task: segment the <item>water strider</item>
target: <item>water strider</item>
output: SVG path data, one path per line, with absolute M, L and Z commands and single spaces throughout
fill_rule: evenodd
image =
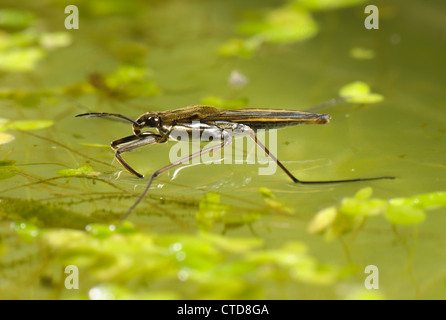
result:
M 378 177 L 320 181 L 305 181 L 297 179 L 257 138 L 255 131 L 259 129 L 273 129 L 302 124 L 324 124 L 329 122 L 331 118 L 328 114 L 321 114 L 308 112 L 278 109 L 248 109 L 224 110 L 208 106 L 191 105 L 181 109 L 161 112 L 147 112 L 134 120 L 120 114 L 110 113 L 98 113 L 94 112 L 79 114 L 75 117 L 85 116 L 89 117 L 117 117 L 132 123 L 133 134 L 110 142 L 111 146 L 115 151 L 115 156 L 119 163 L 130 172 L 143 179 L 143 175 L 135 170 L 122 158 L 121 154 L 143 146 L 159 143 L 164 143 L 173 138 L 173 133 L 186 132 L 190 137 L 194 137 L 193 132 L 198 130 L 200 137 L 204 135 L 220 138 L 222 142 L 218 145 L 205 148 L 184 158 L 174 162 L 153 172 L 149 179 L 144 191 L 121 219 L 121 221 L 125 220 L 142 200 L 149 190 L 153 180 L 162 173 L 174 167 L 207 153 L 221 149 L 230 144 L 234 136 L 248 136 L 291 178 L 294 183 L 309 184 L 334 183 L 364 181 L 383 179 L 394 179 L 394 177 L 384 176 Z M 141 130 L 146 127 L 156 129 L 157 132 Z

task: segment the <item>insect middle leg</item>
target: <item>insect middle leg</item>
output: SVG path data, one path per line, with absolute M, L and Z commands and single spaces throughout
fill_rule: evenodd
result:
M 232 143 L 232 138 L 228 136 L 224 136 L 224 140 L 221 144 L 206 148 L 198 152 L 192 154 L 188 156 L 159 169 L 153 173 L 150 177 L 148 182 L 144 190 L 133 205 L 129 208 L 125 215 L 121 217 L 120 222 L 124 221 L 131 213 L 144 198 L 149 190 L 151 186 L 154 179 L 161 174 L 166 171 L 181 164 L 189 161 L 204 154 L 219 150 L 223 148 Z
M 121 153 L 128 152 L 140 147 L 156 143 L 161 143 L 165 141 L 165 138 L 161 135 L 150 132 L 145 132 L 138 136 L 134 135 L 129 136 L 113 141 L 110 146 L 115 150 L 115 157 L 121 165 L 133 174 L 143 179 L 143 175 L 139 173 L 135 170 L 122 158 Z M 122 144 L 126 144 L 120 147 L 118 146 Z

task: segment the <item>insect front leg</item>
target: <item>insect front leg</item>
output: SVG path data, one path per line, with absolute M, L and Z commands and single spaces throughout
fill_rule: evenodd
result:
M 135 170 L 122 158 L 121 153 L 128 152 L 140 147 L 156 143 L 160 143 L 165 142 L 165 138 L 161 135 L 150 132 L 145 132 L 138 136 L 134 135 L 129 136 L 116 140 L 111 143 L 111 147 L 115 150 L 115 157 L 120 164 L 126 169 L 133 174 L 139 177 L 139 178 L 143 178 L 143 175 L 139 173 Z M 118 147 L 122 144 L 126 144 L 125 145 Z

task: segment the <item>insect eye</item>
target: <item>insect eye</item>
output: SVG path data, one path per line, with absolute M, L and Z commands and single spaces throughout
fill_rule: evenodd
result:
M 160 120 L 158 117 L 151 117 L 146 120 L 146 125 L 151 127 L 155 127 L 159 126 Z

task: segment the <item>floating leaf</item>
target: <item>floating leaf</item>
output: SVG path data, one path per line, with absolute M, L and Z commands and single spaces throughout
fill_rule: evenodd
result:
M 365 200 L 369 199 L 372 195 L 373 193 L 373 189 L 370 187 L 366 187 L 361 189 L 355 194 L 354 198 L 357 200 Z
M 324 239 L 329 242 L 335 240 L 340 236 L 358 228 L 364 221 L 365 217 L 364 215 L 356 215 L 342 214 L 340 210 L 338 210 L 338 213 L 332 224 L 327 228 L 324 234 Z
M 368 0 L 294 0 L 293 5 L 296 7 L 307 10 L 318 11 L 334 9 L 346 7 L 353 6 L 366 2 Z
M 13 141 L 16 138 L 12 135 L 7 133 L 1 132 L 0 133 L 0 145 L 2 144 L 6 144 Z
M 39 106 L 42 100 L 43 96 L 43 94 L 38 92 L 16 92 L 13 97 L 14 101 L 15 101 L 19 104 L 25 107 L 31 108 L 35 108 Z
M 128 2 L 127 1 L 105 0 L 98 0 L 94 1 L 89 1 L 84 4 L 85 13 L 94 17 L 101 16 L 108 17 L 106 16 L 118 15 L 122 16 L 125 15 L 129 15 L 134 19 L 136 15 L 144 11 L 143 4 L 137 1 L 136 2 L 132 1 Z
M 384 100 L 384 98 L 382 95 L 374 93 L 372 93 L 362 96 L 360 96 L 352 97 L 347 100 L 348 102 L 353 103 L 367 104 L 376 103 L 380 102 Z
M 305 11 L 290 10 L 289 8 L 283 8 L 272 11 L 267 18 L 267 26 L 264 31 L 259 34 L 268 42 L 293 42 L 305 40 L 314 37 L 318 31 L 318 26 L 311 14 Z
M 131 223 L 127 221 L 123 221 L 117 226 L 110 226 L 108 227 L 112 229 L 115 228 L 117 234 L 118 233 L 124 235 L 129 235 L 138 232 L 138 229 Z
M 26 241 L 30 241 L 32 240 L 39 235 L 39 231 L 38 227 L 28 222 L 21 222 L 19 223 L 15 222 L 11 224 L 11 228 L 18 233 L 20 237 Z
M 75 169 L 62 169 L 57 171 L 57 174 L 63 176 L 77 176 L 81 175 L 90 176 L 99 176 L 101 172 L 98 172 L 94 171 L 92 166 L 88 165 L 84 165 L 79 167 Z
M 324 233 L 324 237 L 326 241 L 332 241 L 341 235 L 357 228 L 364 222 L 366 217 L 378 215 L 383 213 L 387 206 L 387 202 L 379 199 L 369 199 L 372 194 L 372 188 L 363 188 L 356 193 L 354 197 L 350 198 L 344 198 L 339 207 L 332 207 L 322 210 L 313 218 L 308 227 L 308 232 L 313 233 Z
M 63 32 L 55 32 L 51 33 L 47 32 L 41 34 L 39 40 L 39 44 L 45 49 L 49 50 L 53 50 L 57 48 L 70 46 L 72 42 L 72 39 L 71 34 L 65 31 L 61 31 Z
M 3 89 L 0 93 L 0 98 L 9 99 L 14 101 L 22 106 L 29 108 L 35 108 L 40 106 L 42 99 L 46 99 L 45 101 L 47 105 L 52 102 L 55 101 L 54 92 L 44 90 L 32 91 L 12 89 Z
M 372 103 L 376 103 L 381 101 L 384 99 L 382 95 L 369 92 L 371 91 L 369 85 L 363 82 L 357 81 L 346 85 L 341 88 L 339 92 L 340 96 L 346 98 L 348 102 L 355 103 L 365 103 L 363 104 Z
M 107 84 L 111 87 L 116 87 L 123 84 L 132 82 L 137 81 L 141 81 L 143 77 L 147 76 L 147 69 L 143 67 L 139 67 L 131 65 L 121 65 L 112 73 L 106 76 L 106 80 Z
M 18 29 L 22 29 L 30 26 L 34 21 L 34 15 L 30 12 L 22 10 L 9 8 L 0 9 L 0 27 L 5 28 Z
M 14 160 L 1 160 L 0 163 L 0 167 L 3 166 L 10 166 L 15 164 L 17 162 Z
M 371 90 L 370 89 L 369 85 L 365 83 L 360 81 L 355 81 L 357 82 L 353 82 L 346 85 L 341 88 L 339 93 L 342 97 L 346 97 L 363 96 L 369 94 Z
M 276 43 L 287 43 L 301 41 L 314 37 L 318 31 L 318 26 L 310 13 L 306 11 L 296 9 L 286 6 L 270 11 L 263 20 L 254 20 L 241 23 L 238 28 L 239 33 L 246 35 L 255 35 L 261 37 L 264 41 Z
M 409 205 L 390 205 L 387 209 L 385 213 L 385 217 L 393 224 L 398 225 L 408 225 L 421 223 L 425 220 L 426 214 L 421 210 Z
M 148 49 L 146 44 L 139 42 L 121 42 L 115 49 L 114 47 L 114 52 L 116 56 L 122 63 L 130 65 L 142 66 L 145 65 L 145 60 L 148 53 Z
M 148 97 L 154 96 L 159 94 L 160 90 L 156 83 L 153 81 L 146 80 L 141 82 L 140 82 L 129 85 L 126 89 L 125 94 L 131 97 L 143 96 Z
M 115 226 L 111 225 L 107 226 L 108 225 L 93 223 L 95 224 L 90 224 L 86 226 L 85 230 L 91 234 L 96 238 L 106 238 L 110 236 L 114 233 L 115 229 Z
M 24 130 L 22 131 L 34 130 L 43 129 L 51 126 L 55 123 L 54 122 L 50 120 L 19 120 L 15 121 L 11 121 L 6 124 L 7 129 Z
M 44 90 L 46 89 L 38 90 L 27 90 L 8 88 L 2 88 L 0 91 L 0 99 L 7 99 L 12 100 L 22 106 L 27 107 L 35 108 L 40 106 L 42 100 L 45 99 L 45 104 L 48 105 L 51 103 L 55 103 L 56 100 L 54 91 L 50 89 Z
M 366 216 L 374 216 L 379 215 L 383 213 L 387 207 L 387 201 L 379 199 L 364 200 L 360 200 L 353 198 L 347 198 L 343 200 L 339 210 L 343 214 L 349 215 Z
M 260 194 L 263 198 L 267 198 L 274 199 L 275 197 L 271 190 L 265 187 L 262 187 L 258 189 L 258 190 Z
M 446 206 L 446 192 L 434 192 L 432 193 L 428 193 L 409 198 L 399 198 L 390 200 L 391 205 L 409 205 L 415 208 L 420 209 L 433 209 Z
M 29 47 L 25 48 L 17 48 L 6 51 L 0 51 L 0 71 L 11 72 L 27 72 L 31 71 L 35 69 L 37 63 L 45 56 L 45 52 L 41 48 L 37 47 Z
M 319 233 L 326 231 L 333 223 L 335 220 L 338 213 L 336 207 L 329 207 L 318 212 L 312 220 L 308 226 L 307 231 L 312 234 Z
M 359 47 L 353 47 L 350 51 L 349 55 L 353 58 L 359 60 L 369 60 L 374 58 L 375 56 L 375 52 L 372 50 Z
M 261 195 L 265 203 L 268 207 L 282 212 L 288 214 L 294 214 L 294 210 L 291 208 L 285 205 L 278 200 L 276 198 L 272 192 L 267 188 L 261 187 L 263 188 L 259 188 L 259 192 Z
M 15 176 L 20 170 L 19 168 L 15 166 L 5 165 L 4 166 L 0 166 L 0 180 L 5 179 L 7 179 Z
M 116 98 L 128 98 L 144 96 L 153 96 L 159 94 L 160 90 L 154 81 L 147 79 L 149 73 L 146 67 L 124 64 L 126 65 L 121 65 L 113 72 L 105 75 L 94 73 L 90 75 L 90 84 L 94 89 Z M 73 87 L 70 89 L 85 91 L 85 88 L 79 87 Z
M 356 193 L 354 197 L 343 199 L 339 207 L 332 207 L 322 210 L 313 218 L 308 227 L 308 232 L 313 233 L 323 233 L 326 240 L 330 241 L 342 234 L 350 231 L 356 229 L 364 222 L 366 217 L 384 215 L 387 220 L 396 225 L 410 225 L 422 223 L 426 218 L 426 213 L 422 210 L 433 209 L 446 206 L 446 192 L 436 192 L 424 194 L 408 198 L 399 198 L 387 200 L 371 198 L 373 190 L 368 187 L 360 190 Z
M 38 32 L 33 28 L 29 28 L 22 31 L 13 33 L 12 34 L 6 33 L 0 33 L 0 51 L 4 51 L 15 48 L 22 47 L 30 46 L 35 44 L 38 38 Z
M 62 89 L 64 93 L 64 94 L 68 95 L 72 97 L 77 97 L 83 94 L 92 93 L 93 93 L 95 89 L 94 88 L 90 83 L 86 82 L 81 82 L 79 83 L 75 83 L 67 85 Z
M 263 41 L 261 37 L 257 36 L 254 36 L 247 39 L 234 38 L 227 41 L 226 43 L 219 47 L 218 52 L 221 56 L 234 56 L 242 58 L 251 58 L 254 53 L 259 49 Z

